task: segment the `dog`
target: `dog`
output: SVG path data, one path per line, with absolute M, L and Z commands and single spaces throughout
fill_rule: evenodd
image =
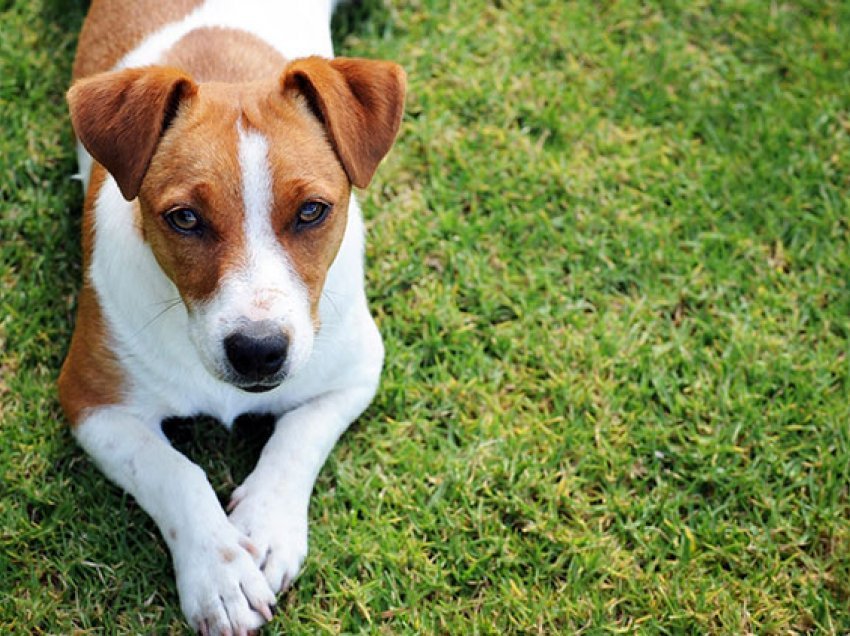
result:
M 384 357 L 382 339 L 368 309 L 364 288 L 364 223 L 351 187 L 365 188 L 398 134 L 407 82 L 403 69 L 392 62 L 333 57 L 330 30 L 332 0 L 175 0 L 171 2 L 93 0 L 81 33 L 68 100 L 85 194 L 82 233 L 84 275 L 73 336 L 58 382 L 60 401 L 78 441 L 108 478 L 128 492 L 155 521 L 171 553 L 182 610 L 191 628 L 204 634 L 247 634 L 269 621 L 277 594 L 293 583 L 307 554 L 309 498 L 318 472 L 341 434 L 370 403 L 376 391 Z M 223 510 L 202 469 L 172 447 L 160 428 L 164 418 L 212 415 L 227 426 L 243 413 L 273 414 L 277 421 L 254 469 Z

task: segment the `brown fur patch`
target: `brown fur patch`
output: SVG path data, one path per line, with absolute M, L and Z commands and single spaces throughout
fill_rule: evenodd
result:
M 274 48 L 249 33 L 234 29 L 215 27 L 197 29 L 187 34 L 177 42 L 161 61 L 163 65 L 176 67 L 188 71 L 196 82 L 220 81 L 225 82 L 239 82 L 259 80 L 269 77 L 284 66 L 285 60 Z
M 108 331 L 102 317 L 95 291 L 89 284 L 85 284 L 78 300 L 77 321 L 70 348 L 59 377 L 59 398 L 65 414 L 73 424 L 78 424 L 87 409 L 120 403 L 124 387 L 124 378 L 118 362 L 109 347 Z
M 76 426 L 86 409 L 120 403 L 124 384 L 124 378 L 118 362 L 109 346 L 108 331 L 102 316 L 96 294 L 87 279 L 78 299 L 76 324 L 69 351 L 62 368 L 59 379 L 59 396 L 62 407 L 69 420 Z M 95 165 L 92 171 L 90 186 L 84 205 L 82 240 L 84 271 L 88 272 L 91 262 L 94 238 L 94 204 L 106 175 L 102 167 Z
M 203 0 L 138 0 L 131 2 L 123 0 L 93 0 L 82 28 L 73 69 L 73 79 L 78 79 L 114 68 L 118 61 L 135 48 L 149 35 L 164 25 L 181 19 L 203 3 Z

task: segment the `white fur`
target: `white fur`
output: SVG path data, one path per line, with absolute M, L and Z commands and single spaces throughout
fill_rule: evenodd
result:
M 134 50 L 127 55 L 118 63 L 117 68 L 127 68 L 156 63 L 165 52 L 190 31 L 206 27 L 225 27 L 238 29 L 251 33 L 276 49 L 284 56 L 291 59 L 312 55 L 333 56 L 329 24 L 332 8 L 330 0 L 240 0 L 236 5 L 230 0 L 208 0 L 180 21 L 167 25 L 149 36 Z
M 191 318 L 173 283 L 165 276 L 134 224 L 134 203 L 125 202 L 111 176 L 105 180 L 95 202 L 95 237 L 89 278 L 97 293 L 113 349 L 126 376 L 123 399 L 118 405 L 91 410 L 75 429 L 77 437 L 109 478 L 133 495 L 159 526 L 172 554 L 183 611 L 192 627 L 214 634 L 243 633 L 265 622 L 265 605 L 296 577 L 307 550 L 307 509 L 314 480 L 337 439 L 370 402 L 376 389 L 383 359 L 383 343 L 367 308 L 363 282 L 363 221 L 356 200 L 351 197 L 344 240 L 327 277 L 319 310 L 321 328 L 314 338 L 305 289 L 276 240 L 269 219 L 271 184 L 267 139 L 255 131 L 240 131 L 239 161 L 242 172 L 248 249 L 243 267 L 220 285 L 220 291 L 198 315 Z M 119 66 L 151 64 L 188 30 L 205 25 L 233 26 L 257 34 L 286 55 L 330 54 L 329 2 L 243 0 L 235 6 L 223 0 L 210 0 L 184 19 L 148 37 Z M 270 412 L 281 416 L 255 470 L 234 493 L 230 518 L 224 514 L 202 470 L 169 446 L 160 428 L 163 417 L 210 414 L 229 426 L 238 415 L 248 412 Z M 258 319 L 272 317 L 291 333 L 290 373 L 279 387 L 265 393 L 246 393 L 215 376 L 222 334 L 242 315 Z M 80 151 L 81 176 L 87 183 L 90 158 Z M 257 304 L 274 298 L 268 311 Z

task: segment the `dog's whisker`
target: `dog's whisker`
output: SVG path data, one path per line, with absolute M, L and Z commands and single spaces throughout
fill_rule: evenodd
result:
M 182 300 L 178 297 L 169 301 L 164 301 L 160 303 L 156 303 L 155 305 L 167 305 L 149 320 L 134 334 L 134 338 L 139 336 L 153 324 L 167 313 L 181 304 Z
M 169 305 L 169 309 L 173 303 L 182 301 L 179 296 L 152 303 L 151 302 L 151 306 L 158 306 Z
M 338 317 L 342 315 L 342 313 L 336 302 L 335 302 L 333 297 L 333 293 L 323 289 L 322 293 L 322 297 L 327 300 L 329 304 Z

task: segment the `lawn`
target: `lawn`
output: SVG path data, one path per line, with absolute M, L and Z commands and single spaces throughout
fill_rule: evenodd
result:
M 368 290 L 388 351 L 382 385 L 372 407 L 349 429 L 321 474 L 311 506 L 311 550 L 304 572 L 266 633 L 495 634 L 513 633 L 792 634 L 850 632 L 850 46 L 850 4 L 841 1 L 617 2 L 438 0 L 393 3 L 369 0 L 342 10 L 335 23 L 337 53 L 397 60 L 408 70 L 410 89 L 402 134 L 363 199 L 369 229 Z M 80 193 L 64 96 L 85 1 L 3 0 L 0 12 L 0 634 L 184 633 L 167 551 L 151 520 L 77 449 L 57 404 L 55 380 L 69 340 L 80 271 Z M 248 473 L 269 423 L 246 420 L 234 436 L 203 420 L 175 425 L 175 443 L 204 466 L 222 499 Z

